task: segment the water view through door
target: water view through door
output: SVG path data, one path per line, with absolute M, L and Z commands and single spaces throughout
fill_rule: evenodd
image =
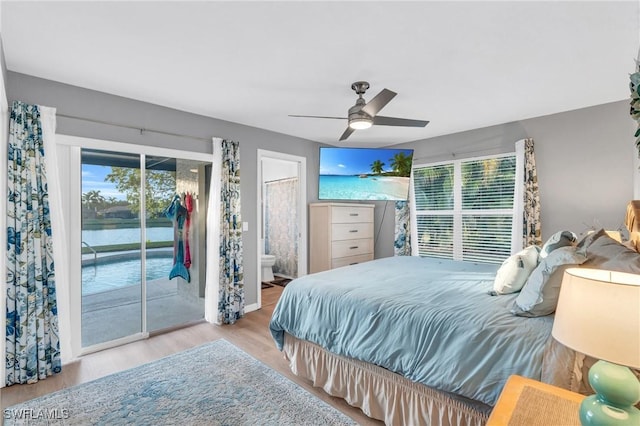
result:
M 200 251 L 204 249 L 204 205 L 198 203 L 199 195 L 204 189 L 204 163 L 173 158 L 86 149 L 82 149 L 82 347 L 86 348 L 140 333 L 146 333 L 172 327 L 204 318 L 204 301 L 203 297 L 204 267 L 199 260 Z

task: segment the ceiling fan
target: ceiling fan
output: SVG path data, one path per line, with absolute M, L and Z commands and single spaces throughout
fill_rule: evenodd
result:
M 387 105 L 397 94 L 394 92 L 385 88 L 368 102 L 365 102 L 363 95 L 370 86 L 368 82 L 364 81 L 359 81 L 352 84 L 351 87 L 358 96 L 357 103 L 348 110 L 348 117 L 317 116 L 301 115 L 288 115 L 292 117 L 335 119 L 348 120 L 348 126 L 340 138 L 340 141 L 346 140 L 355 130 L 366 129 L 374 125 L 398 126 L 411 127 L 425 127 L 429 121 L 389 117 L 377 115 L 379 111 Z

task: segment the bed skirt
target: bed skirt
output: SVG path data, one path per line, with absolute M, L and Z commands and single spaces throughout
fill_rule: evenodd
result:
M 488 405 L 436 390 L 411 381 L 397 374 L 375 365 L 357 360 L 332 354 L 316 344 L 298 339 L 286 333 L 283 353 L 289 361 L 292 372 L 298 376 L 311 380 L 315 387 L 320 387 L 329 394 L 345 399 L 347 403 L 362 410 L 367 416 L 383 421 L 388 425 L 482 426 L 487 422 L 491 409 Z

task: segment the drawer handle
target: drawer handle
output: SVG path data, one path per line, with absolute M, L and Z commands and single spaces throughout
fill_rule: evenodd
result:
M 348 215 L 353 216 L 359 216 L 359 214 L 357 213 L 351 213 Z
M 356 230 L 349 230 L 350 233 L 357 233 L 358 232 L 357 228 Z
M 348 264 L 350 265 L 355 265 L 359 263 L 357 262 L 353 262 L 353 263 Z
M 348 248 L 352 249 L 357 249 L 360 247 L 356 246 L 352 246 Z

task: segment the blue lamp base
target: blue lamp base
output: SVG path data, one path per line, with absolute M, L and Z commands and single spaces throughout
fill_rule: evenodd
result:
M 588 397 L 583 401 L 580 407 L 580 421 L 583 426 L 595 426 L 640 425 L 640 411 L 633 406 L 640 401 L 640 383 L 633 373 L 626 367 L 600 360 L 593 365 L 589 372 L 589 383 L 597 393 Z

